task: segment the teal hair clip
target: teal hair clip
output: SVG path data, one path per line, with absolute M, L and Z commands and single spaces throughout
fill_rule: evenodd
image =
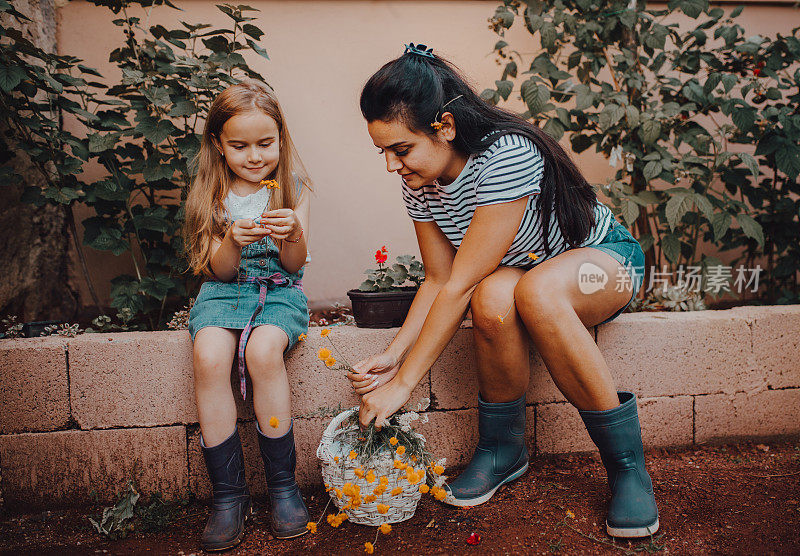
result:
M 410 43 L 405 45 L 405 49 L 404 54 L 407 53 L 415 54 L 419 56 L 427 57 L 432 59 L 435 58 L 432 48 L 428 48 L 427 45 L 422 44 L 414 45 L 414 43 Z

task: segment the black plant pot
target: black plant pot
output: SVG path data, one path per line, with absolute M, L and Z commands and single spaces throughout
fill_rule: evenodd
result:
M 404 322 L 417 291 L 417 287 L 403 287 L 394 291 L 384 292 L 368 292 L 355 289 L 348 291 L 347 294 L 352 303 L 353 314 L 357 327 L 370 328 L 383 328 L 400 327 Z

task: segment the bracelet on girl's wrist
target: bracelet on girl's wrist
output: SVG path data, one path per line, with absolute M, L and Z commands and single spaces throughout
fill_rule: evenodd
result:
M 303 236 L 303 233 L 304 231 L 301 227 L 301 232 L 299 236 L 295 239 L 294 240 L 290 239 L 288 237 L 283 240 L 289 242 L 294 243 L 298 243 Z

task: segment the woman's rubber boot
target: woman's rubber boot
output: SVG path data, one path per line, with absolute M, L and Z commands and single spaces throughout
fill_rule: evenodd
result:
M 471 461 L 463 472 L 445 487 L 449 494 L 444 502 L 457 506 L 472 506 L 481 504 L 489 500 L 499 487 L 520 477 L 528 468 L 528 453 L 525 441 L 525 395 L 514 401 L 502 403 L 488 403 L 479 397 L 479 441 Z
M 612 495 L 606 525 L 608 534 L 615 537 L 646 537 L 655 533 L 659 528 L 659 517 L 651 479 L 645 468 L 642 440 L 635 395 L 630 392 L 618 392 L 620 405 L 613 409 L 602 411 L 579 411 L 591 438 L 598 448 L 608 476 L 608 482 Z
M 287 433 L 281 437 L 273 438 L 265 436 L 257 424 L 259 446 L 264 464 L 271 509 L 271 527 L 273 535 L 277 538 L 284 539 L 299 536 L 308 532 L 309 513 L 301 495 L 299 487 L 295 479 L 296 455 L 292 424 Z
M 201 542 L 203 549 L 207 551 L 219 551 L 231 548 L 240 543 L 244 536 L 246 519 L 250 517 L 251 509 L 250 495 L 245 480 L 244 457 L 237 427 L 232 434 L 219 445 L 209 448 L 205 446 L 201 435 L 201 448 L 213 489 L 212 512 L 202 533 Z

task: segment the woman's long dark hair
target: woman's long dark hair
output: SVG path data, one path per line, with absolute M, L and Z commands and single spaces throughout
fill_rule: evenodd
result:
M 460 96 L 443 110 L 453 115 L 457 131 L 453 146 L 457 151 L 467 155 L 483 152 L 502 135 L 518 134 L 528 138 L 536 145 L 544 159 L 544 172 L 538 206 L 543 210 L 542 218 L 546 257 L 552 253 L 548 238 L 552 206 L 563 236 L 570 247 L 578 246 L 588 237 L 595 224 L 594 210 L 597 200 L 595 190 L 586 180 L 562 147 L 544 131 L 512 113 L 487 103 L 478 96 L 452 64 L 438 57 L 428 57 L 408 52 L 387 63 L 368 80 L 361 93 L 360 106 L 363 117 L 369 122 L 401 120 L 415 132 L 436 133 L 431 124 L 447 102 Z

